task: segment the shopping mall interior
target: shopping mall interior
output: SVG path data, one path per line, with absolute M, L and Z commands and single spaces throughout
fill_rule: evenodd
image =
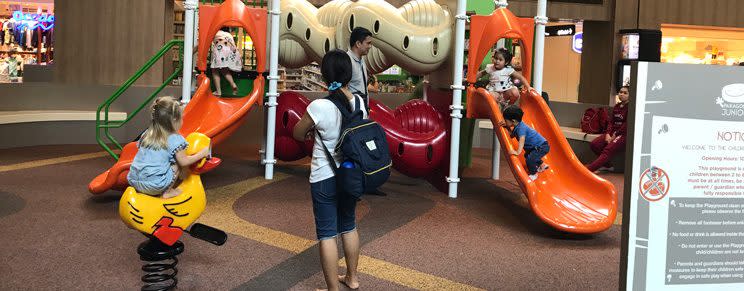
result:
M 643 184 L 629 174 L 636 168 L 632 152 L 648 146 L 639 142 L 635 99 L 648 86 L 637 84 L 641 62 L 744 70 L 744 1 L 612 0 L 163 0 L 0 0 L 0 136 L 0 247 L 6 258 L 0 266 L 0 290 L 175 288 L 179 290 L 313 290 L 317 288 L 387 290 L 647 290 L 629 277 L 628 247 L 632 190 Z M 321 137 L 297 141 L 297 129 L 308 122 L 309 137 L 322 125 L 310 110 L 316 101 L 351 88 L 357 77 L 369 111 L 364 114 L 386 138 L 378 142 L 390 162 L 378 170 L 391 174 L 381 186 L 365 190 L 352 214 L 355 229 L 341 231 L 340 217 L 332 248 L 319 235 L 320 199 L 312 173 L 329 165 Z M 185 143 L 174 149 L 162 142 L 171 191 L 180 183 L 178 196 L 168 198 L 149 195 L 132 178 L 143 158 L 143 139 L 152 138 L 162 95 L 179 100 L 177 127 L 170 132 Z M 323 57 L 336 49 L 360 58 L 346 85 L 329 78 Z M 519 123 L 526 125 L 551 147 L 535 172 L 533 138 L 504 127 L 509 107 L 519 108 Z M 360 56 L 364 41 L 350 43 L 357 27 L 365 28 L 371 47 Z M 338 270 L 332 273 L 323 263 L 330 249 L 338 253 Z M 354 280 L 330 283 L 325 274 L 353 275 Z M 210 152 L 185 165 L 179 160 L 206 149 Z M 669 285 L 660 290 L 695 290 L 694 285 Z M 737 290 L 744 281 L 735 281 L 719 290 Z M 507 60 L 503 69 L 497 69 L 496 58 Z M 339 212 L 332 217 L 343 215 L 339 200 L 332 200 Z

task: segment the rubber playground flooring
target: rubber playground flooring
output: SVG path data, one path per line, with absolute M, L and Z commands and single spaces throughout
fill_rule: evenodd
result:
M 490 153 L 484 149 L 475 149 L 472 167 L 463 170 L 458 199 L 451 199 L 423 180 L 409 178 L 397 173 L 380 189 L 389 196 L 365 196 L 358 206 L 358 225 L 362 243 L 360 290 L 618 290 L 621 228 L 618 222 L 606 232 L 593 235 L 574 235 L 555 231 L 540 221 L 530 210 L 509 169 L 504 166 L 500 169 L 501 181 L 490 180 Z M 113 164 L 113 160 L 94 146 L 59 145 L 0 150 L 0 248 L 5 258 L 0 264 L 0 290 L 79 290 L 133 290 L 141 287 L 142 265 L 135 247 L 145 239 L 141 234 L 125 227 L 118 217 L 119 191 L 110 191 L 96 197 L 87 192 L 88 181 Z M 224 159 L 221 166 L 201 177 L 207 190 L 208 207 L 198 221 L 228 232 L 228 242 L 220 247 L 184 236 L 185 252 L 179 256 L 178 290 L 313 290 L 324 285 L 319 262 L 308 183 L 309 159 L 291 163 L 280 162 L 276 167 L 274 180 L 265 180 L 255 147 L 221 147 L 214 155 Z M 622 174 L 605 174 L 622 197 Z

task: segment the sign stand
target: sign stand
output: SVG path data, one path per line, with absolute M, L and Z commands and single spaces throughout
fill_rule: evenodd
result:
M 744 290 L 744 129 L 744 68 L 736 67 L 634 62 L 632 66 L 631 97 L 629 108 L 627 153 L 629 157 L 625 182 L 620 290 Z

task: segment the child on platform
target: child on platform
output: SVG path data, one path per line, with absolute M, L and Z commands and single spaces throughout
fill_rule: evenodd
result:
M 223 28 L 217 32 L 211 45 L 211 63 L 210 63 L 216 91 L 212 93 L 216 96 L 222 96 L 220 75 L 223 75 L 230 85 L 232 89 L 232 94 L 237 96 L 238 88 L 230 71 L 238 73 L 242 71 L 242 61 L 233 37 L 228 28 Z
M 478 72 L 478 79 L 485 74 L 489 74 L 489 83 L 486 88 L 491 93 L 502 108 L 514 103 L 519 99 L 519 91 L 512 81 L 512 78 L 518 79 L 524 86 L 526 90 L 531 89 L 527 80 L 511 66 L 513 55 L 507 50 L 503 48 L 494 51 L 492 57 L 492 64 L 488 64 L 484 70 Z
M 522 122 L 522 118 L 524 114 L 521 108 L 512 105 L 505 108 L 503 114 L 505 120 L 500 122 L 499 125 L 511 129 L 511 137 L 517 138 L 519 142 L 517 150 L 510 150 L 510 154 L 515 155 L 519 155 L 524 148 L 529 179 L 533 181 L 537 178 L 537 174 L 548 169 L 548 165 L 541 160 L 549 152 L 550 148 L 548 143 L 545 138 L 532 128 Z

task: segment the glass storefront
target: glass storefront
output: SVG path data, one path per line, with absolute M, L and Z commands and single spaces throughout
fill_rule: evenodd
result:
M 738 28 L 714 27 L 679 25 L 662 24 L 662 29 L 661 62 L 695 64 L 730 65 L 738 65 L 744 61 L 744 29 Z
M 45 66 L 53 62 L 54 0 L 39 0 L 35 1 L 0 1 L 0 83 L 21 83 L 26 75 L 36 75 L 45 70 Z

